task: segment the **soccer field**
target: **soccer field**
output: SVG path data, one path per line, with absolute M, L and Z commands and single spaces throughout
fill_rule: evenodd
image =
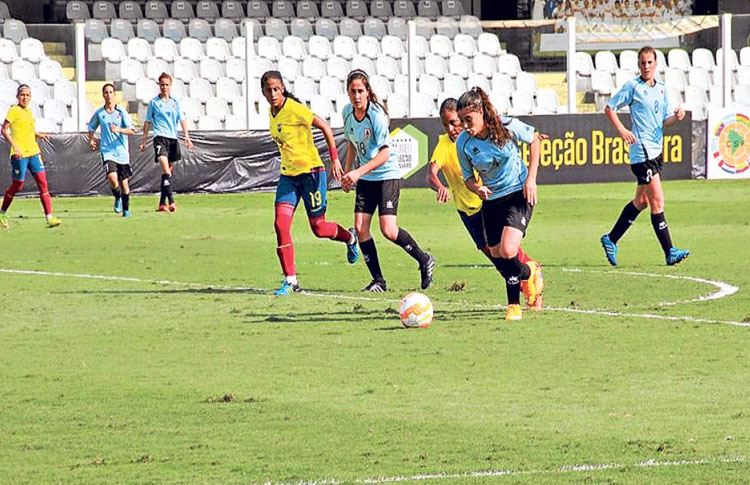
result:
M 436 320 L 428 330 L 403 330 L 396 311 L 400 297 L 419 286 L 418 266 L 400 248 L 375 235 L 390 292 L 363 294 L 370 277 L 363 262 L 347 265 L 344 245 L 314 238 L 300 209 L 293 228 L 300 284 L 307 292 L 286 298 L 269 296 L 281 279 L 273 228 L 273 194 L 179 195 L 177 214 L 154 213 L 158 197 L 133 197 L 131 220 L 112 214 L 110 198 L 54 198 L 53 206 L 64 225 L 45 230 L 38 199 L 18 199 L 10 209 L 11 230 L 1 232 L 0 297 L 0 483 L 462 483 L 746 483 L 750 474 L 750 237 L 750 182 L 665 182 L 666 212 L 675 245 L 692 250 L 688 261 L 667 268 L 646 212 L 620 242 L 620 267 L 609 267 L 599 243 L 633 192 L 635 183 L 542 187 L 524 249 L 544 265 L 546 310 L 513 323 L 504 322 L 505 290 L 499 275 L 473 246 L 452 205 L 437 205 L 432 191 L 403 190 L 399 221 L 438 260 L 433 287 L 426 291 L 435 304 Z M 328 218 L 351 226 L 353 195 L 330 193 Z

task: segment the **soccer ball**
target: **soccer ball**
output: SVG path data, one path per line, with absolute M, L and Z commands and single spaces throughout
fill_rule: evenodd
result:
M 404 327 L 409 328 L 426 328 L 433 322 L 433 304 L 425 294 L 414 292 L 408 294 L 402 299 L 399 310 L 399 316 Z

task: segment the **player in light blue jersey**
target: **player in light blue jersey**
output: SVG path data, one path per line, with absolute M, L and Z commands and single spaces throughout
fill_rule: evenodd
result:
M 114 84 L 108 83 L 102 87 L 104 106 L 96 110 L 88 125 L 89 146 L 93 150 L 97 150 L 97 141 L 94 134 L 98 127 L 101 132 L 99 145 L 101 153 L 101 158 L 114 199 L 114 211 L 118 213 L 122 212 L 123 217 L 130 217 L 129 193 L 130 195 L 129 179 L 133 173 L 129 161 L 129 151 L 127 135 L 135 135 L 134 125 L 127 111 L 116 103 Z
M 534 206 L 537 202 L 537 188 L 536 179 L 540 155 L 540 137 L 531 126 L 513 118 L 500 117 L 482 88 L 474 87 L 459 98 L 457 105 L 458 113 L 465 130 L 457 137 L 456 150 L 466 186 L 483 200 L 482 211 L 486 240 L 492 262 L 505 279 L 508 302 L 505 320 L 521 320 L 520 292 L 524 291 L 528 309 L 542 310 L 541 297 L 544 285 L 541 266 L 532 260 L 522 264 L 518 256 L 519 248 L 531 218 Z M 517 141 L 530 143 L 530 157 L 528 170 L 522 159 Z M 477 181 L 475 173 L 481 178 L 481 184 Z
M 185 142 L 188 149 L 192 149 L 193 145 L 184 116 L 178 100 L 170 96 L 172 77 L 166 73 L 162 73 L 159 77 L 159 84 L 160 94 L 152 99 L 149 103 L 143 128 L 143 140 L 140 146 L 141 152 L 145 151 L 149 131 L 152 125 L 154 129 L 154 137 L 153 142 L 156 161 L 162 169 L 160 202 L 157 211 L 162 212 L 176 212 L 176 206 L 173 195 L 171 178 L 173 171 L 173 163 L 181 159 L 177 129 L 180 124 L 185 137 Z
M 401 174 L 395 155 L 389 150 L 389 121 L 387 111 L 371 88 L 368 75 L 363 70 L 354 70 L 347 77 L 347 92 L 351 102 L 343 110 L 345 136 L 348 142 L 342 189 L 348 193 L 356 183 L 355 226 L 362 254 L 373 279 L 364 291 L 383 292 L 388 289 L 380 267 L 374 240 L 370 230 L 373 214 L 378 210 L 381 233 L 389 240 L 397 244 L 419 263 L 422 290 L 428 288 L 432 282 L 435 263 L 434 258 L 422 249 L 407 231 L 398 226 L 397 219 Z
M 650 207 L 652 225 L 664 252 L 667 265 L 675 265 L 689 256 L 690 251 L 678 249 L 672 245 L 671 237 L 664 214 L 664 196 L 661 182 L 663 135 L 663 127 L 668 126 L 684 118 L 685 112 L 681 107 L 673 107 L 668 97 L 666 86 L 655 78 L 657 67 L 657 58 L 655 48 L 647 46 L 640 49 L 638 57 L 641 76 L 626 83 L 610 100 L 605 109 L 605 114 L 610 122 L 629 146 L 631 169 L 638 181 L 634 199 L 625 206 L 611 231 L 600 238 L 608 261 L 613 266 L 617 265 L 618 242 L 646 206 Z M 616 110 L 629 105 L 632 122 L 632 130 L 628 130 L 619 119 Z

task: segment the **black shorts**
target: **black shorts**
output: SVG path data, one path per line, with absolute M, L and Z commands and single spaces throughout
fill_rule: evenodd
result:
M 104 160 L 103 163 L 103 168 L 107 174 L 113 173 L 117 173 L 118 180 L 122 181 L 129 178 L 134 174 L 130 165 L 131 164 L 119 164 L 114 161 L 110 160 Z
M 636 177 L 638 185 L 648 185 L 655 174 L 661 174 L 663 167 L 663 157 L 661 154 L 654 159 L 649 159 L 641 163 L 631 164 L 631 170 Z
M 477 249 L 481 250 L 486 246 L 486 242 L 484 230 L 484 224 L 482 216 L 482 210 L 479 211 L 471 216 L 460 210 L 458 210 L 459 215 L 465 227 L 469 233 L 477 248 Z
M 400 179 L 395 179 L 379 181 L 370 181 L 360 179 L 357 183 L 356 188 L 355 213 L 364 213 L 372 215 L 377 208 L 380 216 L 397 214 L 400 192 Z
M 504 227 L 511 227 L 520 230 L 525 237 L 527 227 L 533 214 L 533 206 L 528 203 L 523 194 L 522 189 L 497 199 L 484 201 L 481 212 L 483 219 L 487 245 L 491 247 L 495 246 L 500 243 Z
M 155 136 L 153 142 L 155 153 L 155 162 L 158 163 L 158 158 L 161 156 L 166 156 L 170 164 L 179 161 L 181 158 L 181 154 L 179 144 L 179 140 L 160 136 Z

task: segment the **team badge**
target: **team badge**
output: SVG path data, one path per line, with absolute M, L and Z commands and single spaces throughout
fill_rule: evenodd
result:
M 370 129 L 371 128 L 365 128 L 364 133 L 364 137 L 366 140 L 370 139 L 372 133 Z
M 474 155 L 478 155 L 480 152 L 479 148 L 475 146 L 475 147 L 472 148 L 472 152 Z

